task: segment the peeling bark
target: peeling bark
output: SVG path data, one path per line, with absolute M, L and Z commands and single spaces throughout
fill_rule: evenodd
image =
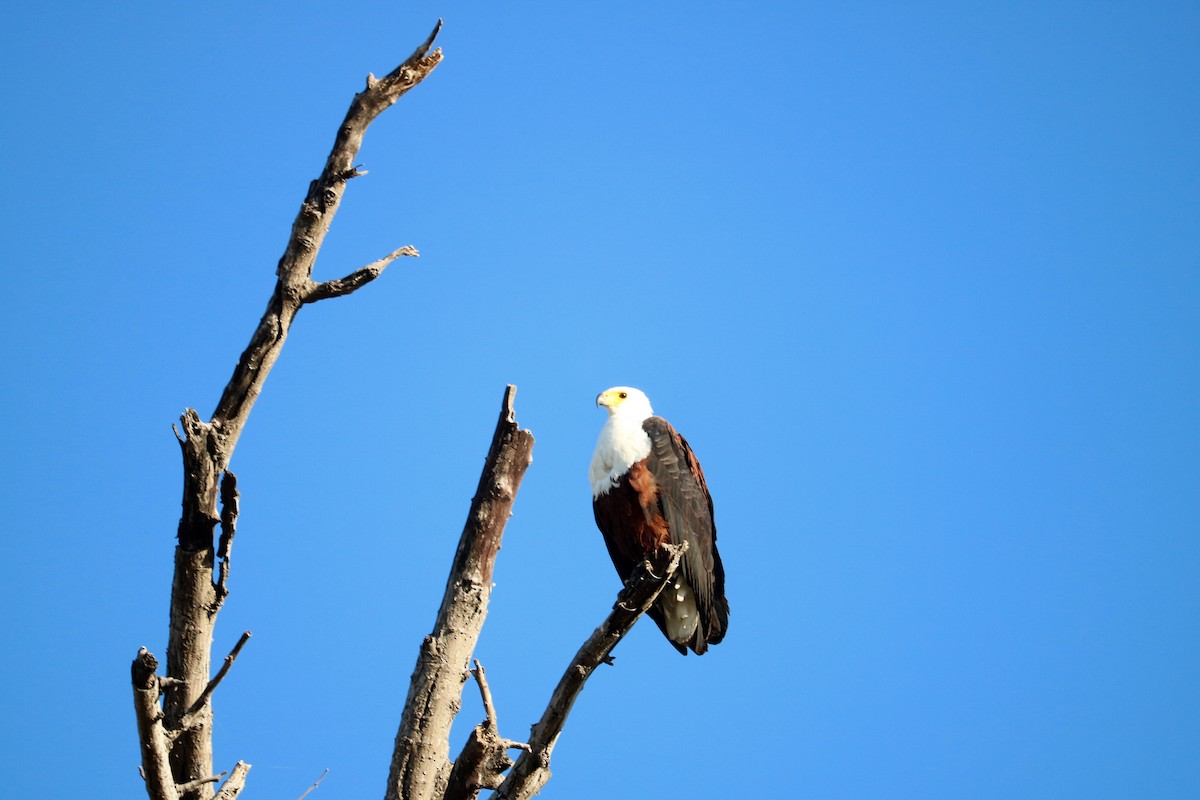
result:
M 533 434 L 518 427 L 513 406 L 515 387 L 510 385 L 506 390 L 494 436 L 452 566 L 434 628 L 421 645 L 395 744 L 386 793 L 387 800 L 424 800 L 441 797 L 446 790 L 450 774 L 449 741 L 450 727 L 461 705 L 462 689 L 468 675 L 467 666 L 486 616 L 491 592 L 494 563 L 519 485 L 532 458 Z

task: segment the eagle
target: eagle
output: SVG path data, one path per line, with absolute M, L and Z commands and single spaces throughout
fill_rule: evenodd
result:
M 595 402 L 610 415 L 601 430 L 589 469 L 595 519 L 621 581 L 627 582 L 637 564 L 665 544 L 689 543 L 676 577 L 647 612 L 671 644 L 684 656 L 689 649 L 698 655 L 723 640 L 727 627 L 729 608 L 724 591 L 724 571 L 716 545 L 716 530 L 711 499 L 700 464 L 686 440 L 664 419 L 654 415 L 649 399 L 641 390 L 618 385 L 599 394 Z

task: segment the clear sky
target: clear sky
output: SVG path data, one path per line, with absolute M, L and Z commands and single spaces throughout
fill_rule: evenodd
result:
M 181 464 L 170 425 L 187 405 L 208 415 L 263 309 L 295 211 L 366 72 L 389 72 L 445 17 L 443 65 L 371 128 L 359 159 L 370 174 L 353 182 L 318 266 L 318 278 L 337 277 L 406 243 L 422 251 L 355 295 L 303 309 L 233 459 L 244 498 L 229 600 L 217 626 L 218 659 L 246 628 L 255 635 L 216 696 L 218 765 L 252 762 L 248 797 L 295 798 L 328 766 L 316 799 L 379 797 L 419 638 L 429 631 L 506 384 L 518 384 L 517 414 L 538 440 L 499 558 L 492 608 L 477 654 L 488 670 L 504 735 L 524 738 L 570 656 L 607 611 L 619 585 L 592 520 L 585 469 L 603 416 L 592 400 L 614 383 L 641 387 L 697 449 L 713 492 L 732 611 L 728 639 L 702 658 L 679 656 L 650 624 L 640 624 L 586 688 L 555 754 L 547 797 L 1192 798 L 1200 795 L 1200 10 L 1195 3 L 307 3 L 8 4 L 0 28 L 4 312 L 2 420 L 6 656 L 0 663 L 0 758 L 11 797 L 137 797 L 141 791 L 127 668 L 141 644 L 163 657 Z M 470 686 L 456 740 L 483 715 Z

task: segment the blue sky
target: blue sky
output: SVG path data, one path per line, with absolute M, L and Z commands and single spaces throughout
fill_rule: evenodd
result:
M 187 405 L 209 414 L 265 304 L 294 213 L 365 73 L 390 71 L 445 17 L 443 65 L 371 128 L 359 159 L 370 174 L 351 185 L 316 274 L 335 278 L 406 243 L 422 250 L 355 295 L 303 309 L 233 459 L 243 495 L 230 598 L 217 626 L 218 658 L 249 628 L 255 635 L 217 695 L 217 762 L 251 761 L 250 797 L 296 797 L 328 766 L 316 798 L 379 796 L 419 638 L 429 630 L 506 383 L 518 384 L 517 418 L 538 440 L 497 565 L 492 611 L 479 646 L 505 735 L 522 739 L 570 656 L 606 612 L 618 587 L 590 512 L 585 470 L 602 418 L 592 399 L 613 383 L 640 386 L 696 447 L 713 491 L 732 612 L 729 638 L 703 658 L 680 658 L 651 625 L 639 625 L 583 693 L 556 752 L 547 797 L 1065 798 L 1194 797 L 1200 794 L 1200 524 L 1200 109 L 1200 9 L 1190 3 L 774 3 L 417 3 L 92 6 L 65 4 L 6 9 L 0 30 L 6 182 L 3 200 L 5 392 L 1 395 L 8 657 L 0 664 L 0 747 L 12 796 L 136 796 L 140 791 L 127 666 L 141 644 L 162 656 L 181 466 L 170 424 Z M 470 686 L 456 739 L 483 714 Z

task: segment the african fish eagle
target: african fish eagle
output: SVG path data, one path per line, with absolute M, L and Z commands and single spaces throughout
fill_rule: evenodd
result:
M 637 564 L 664 544 L 689 544 L 673 583 L 665 589 L 648 613 L 669 641 L 683 655 L 689 648 L 698 655 L 705 653 L 709 645 L 719 643 L 726 633 L 729 608 L 724 592 L 724 571 L 717 547 L 712 502 L 700 464 L 686 440 L 664 419 L 654 415 L 648 397 L 637 389 L 618 386 L 602 392 L 595 402 L 610 414 L 601 431 L 589 470 L 595 519 L 620 578 L 627 582 Z

